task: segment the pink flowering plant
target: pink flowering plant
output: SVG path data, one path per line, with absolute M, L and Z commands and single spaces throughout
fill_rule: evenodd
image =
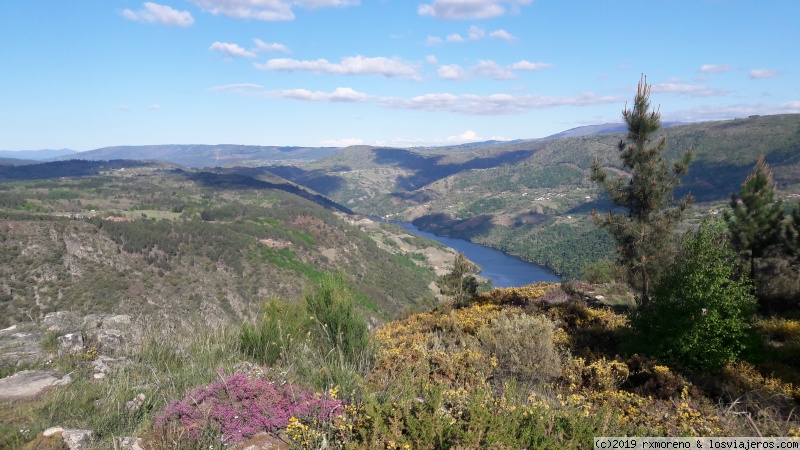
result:
M 248 439 L 260 432 L 282 432 L 292 417 L 309 422 L 323 422 L 341 414 L 344 406 L 341 401 L 326 395 L 317 394 L 292 384 L 280 384 L 261 378 L 250 378 L 241 374 L 225 377 L 220 372 L 220 379 L 207 386 L 200 386 L 188 393 L 183 400 L 171 402 L 157 417 L 155 427 L 164 430 L 179 430 L 184 437 L 199 442 L 204 440 L 210 430 L 219 430 L 221 443 L 234 444 Z

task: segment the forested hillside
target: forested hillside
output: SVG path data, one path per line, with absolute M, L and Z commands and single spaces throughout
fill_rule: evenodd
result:
M 593 226 L 587 215 L 593 210 L 607 211 L 611 205 L 589 179 L 589 171 L 595 159 L 612 171 L 620 171 L 616 147 L 623 134 L 611 133 L 542 141 L 528 141 L 472 147 L 470 152 L 427 151 L 423 153 L 373 148 L 350 148 L 305 168 L 268 168 L 299 183 L 304 184 L 357 211 L 409 221 L 430 231 L 460 237 L 501 249 L 549 266 L 569 278 L 580 277 L 586 263 L 613 257 L 613 245 L 604 233 Z M 667 159 L 674 159 L 688 148 L 694 149 L 695 158 L 676 195 L 691 192 L 697 202 L 690 215 L 696 220 L 702 215 L 723 205 L 738 188 L 762 153 L 773 168 L 780 195 L 786 196 L 790 203 L 800 195 L 800 115 L 776 115 L 669 127 L 661 131 L 668 136 Z
M 434 296 L 428 287 L 435 276 L 424 256 L 415 253 L 435 244 L 419 239 L 403 243 L 403 247 L 385 244 L 401 233 L 374 223 L 368 229 L 343 207 L 273 176 L 269 182 L 241 174 L 189 171 L 163 164 L 125 161 L 99 162 L 69 161 L 0 169 L 0 328 L 21 321 L 37 320 L 45 313 L 59 309 L 98 313 L 123 310 L 129 313 L 156 313 L 189 321 L 218 322 L 252 317 L 265 300 L 273 297 L 296 298 L 327 272 L 343 272 L 356 289 L 361 308 L 377 321 L 431 305 Z

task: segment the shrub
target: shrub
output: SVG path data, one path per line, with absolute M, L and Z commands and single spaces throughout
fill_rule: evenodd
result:
M 496 359 L 494 370 L 496 386 L 501 386 L 507 381 L 514 379 L 521 384 L 526 385 L 547 381 L 561 373 L 561 358 L 554 344 L 555 324 L 545 317 L 521 314 L 514 316 L 503 316 L 478 330 L 477 336 L 481 343 Z
M 749 319 L 755 311 L 756 300 L 750 293 L 750 284 L 746 277 L 738 274 L 736 256 L 729 246 L 729 240 L 723 228 L 713 222 L 705 221 L 696 233 L 687 235 L 676 262 L 668 267 L 665 274 L 653 290 L 653 301 L 641 310 L 634 320 L 634 327 L 639 333 L 643 351 L 664 359 L 678 362 L 693 370 L 702 369 L 713 370 L 737 359 L 747 346 L 750 333 Z
M 347 361 L 353 362 L 362 357 L 369 347 L 369 335 L 367 323 L 357 312 L 353 294 L 342 276 L 326 274 L 321 280 L 317 289 L 305 296 L 308 312 L 318 326 L 316 336 L 321 345 L 330 349 L 334 349 L 341 353 Z
M 230 445 L 248 439 L 260 432 L 279 432 L 285 428 L 293 416 L 301 420 L 318 421 L 327 420 L 342 412 L 343 402 L 326 396 L 320 396 L 291 384 L 280 385 L 262 378 L 249 378 L 243 374 L 226 377 L 220 374 L 221 379 L 206 386 L 201 386 L 186 394 L 183 400 L 171 402 L 156 419 L 155 428 L 164 435 L 174 434 L 183 441 L 199 443 L 206 442 L 215 434 L 221 444 Z
M 308 326 L 308 317 L 302 305 L 289 303 L 278 299 L 272 299 L 266 304 L 264 314 L 256 324 L 243 323 L 240 335 L 240 347 L 242 352 L 255 358 L 261 363 L 270 366 L 274 365 L 279 359 L 284 359 L 292 353 L 298 343 L 298 337 L 302 337 L 304 331 Z

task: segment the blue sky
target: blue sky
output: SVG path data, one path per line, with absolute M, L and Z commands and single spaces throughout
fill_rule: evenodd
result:
M 177 144 L 221 144 L 340 146 L 355 144 L 406 146 L 454 144 L 491 139 L 537 138 L 582 125 L 619 121 L 625 102 L 632 99 L 641 74 L 652 84 L 652 103 L 660 106 L 663 121 L 695 121 L 744 117 L 755 114 L 800 113 L 800 0 L 572 0 L 156 0 L 152 2 L 121 0 L 1 0 L 0 5 L 0 151 L 57 148 L 84 150 L 116 145 Z

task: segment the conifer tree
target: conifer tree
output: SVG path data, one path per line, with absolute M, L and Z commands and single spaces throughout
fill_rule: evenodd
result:
M 761 154 L 753 170 L 743 182 L 739 197 L 734 192 L 731 196 L 731 210 L 725 212 L 724 217 L 730 230 L 734 247 L 750 263 L 750 278 L 756 282 L 756 259 L 763 257 L 768 248 L 780 242 L 784 213 L 781 199 L 775 200 L 775 185 L 771 170 Z
M 632 109 L 623 109 L 623 117 L 627 125 L 627 137 L 619 142 L 618 148 L 623 167 L 631 175 L 612 177 L 595 161 L 590 178 L 606 190 L 614 204 L 626 209 L 621 213 L 610 212 L 604 217 L 593 211 L 595 223 L 606 229 L 616 242 L 619 262 L 627 271 L 630 285 L 640 292 L 640 303 L 645 306 L 649 303 L 651 286 L 665 262 L 660 260 L 667 252 L 673 231 L 682 219 L 684 211 L 692 200 L 690 195 L 675 203 L 673 191 L 680 183 L 680 176 L 686 173 L 692 158 L 692 150 L 687 151 L 680 160 L 669 166 L 663 155 L 667 143 L 666 136 L 655 136 L 660 128 L 660 111 L 650 109 L 650 87 L 642 75 Z
M 460 252 L 455 257 L 453 270 L 449 273 L 442 276 L 437 280 L 436 284 L 444 294 L 452 297 L 456 306 L 465 306 L 471 302 L 477 294 L 478 283 L 475 277 L 471 274 L 473 267 L 472 263 Z

